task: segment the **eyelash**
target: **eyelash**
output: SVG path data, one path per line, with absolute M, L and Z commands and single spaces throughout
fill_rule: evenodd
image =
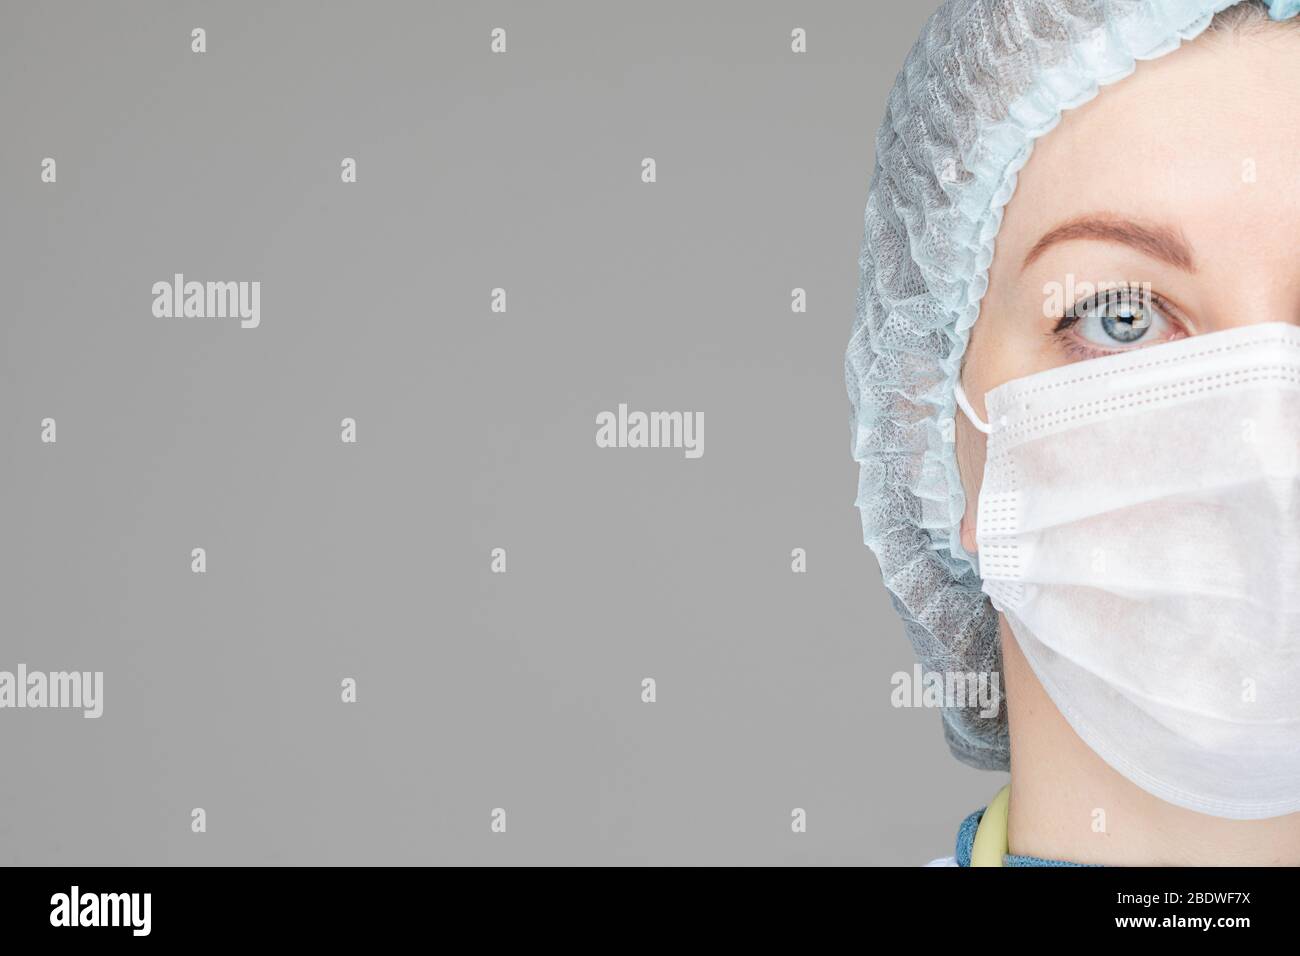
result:
M 1086 359 L 1135 350 L 1131 348 L 1102 349 L 1087 345 L 1068 333 L 1084 316 L 1068 314 L 1084 305 L 1098 302 L 1103 296 L 1113 294 L 1113 290 L 1080 300 L 1071 305 L 1066 315 L 1062 316 L 1048 333 L 1066 352 L 1079 359 Z M 1152 291 L 1147 298 L 1170 324 L 1181 327 L 1181 323 L 1176 319 L 1177 310 L 1170 302 L 1158 293 Z M 1136 348 L 1144 347 L 1139 344 Z

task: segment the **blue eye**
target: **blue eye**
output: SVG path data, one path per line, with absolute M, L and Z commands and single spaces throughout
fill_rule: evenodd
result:
M 1067 350 L 1086 357 L 1120 351 L 1177 337 L 1177 330 L 1158 297 L 1145 286 L 1122 286 L 1099 292 L 1072 305 L 1052 330 L 1051 334 L 1059 338 Z

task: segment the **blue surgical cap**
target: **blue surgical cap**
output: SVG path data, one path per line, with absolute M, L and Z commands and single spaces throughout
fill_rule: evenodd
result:
M 981 590 L 977 561 L 960 544 L 960 523 L 966 506 L 955 457 L 954 389 L 971 327 L 978 317 L 1002 213 L 1036 139 L 1054 127 L 1063 111 L 1089 101 L 1102 86 L 1130 75 L 1137 61 L 1158 58 L 1207 29 L 1215 13 L 1242 0 L 949 0 L 928 21 L 894 83 L 876 139 L 874 168 L 866 205 L 855 320 L 846 355 L 846 381 L 852 408 L 852 454 L 860 464 L 858 497 L 865 542 L 877 556 L 885 586 L 924 668 L 942 673 L 999 672 L 1002 664 L 996 613 Z M 976 768 L 1008 770 L 1009 754 L 1005 701 L 996 718 L 981 717 L 978 705 L 942 709 L 944 737 L 955 756 Z M 1274 0 L 1266 6 L 1275 21 L 1300 12 L 1300 0 Z

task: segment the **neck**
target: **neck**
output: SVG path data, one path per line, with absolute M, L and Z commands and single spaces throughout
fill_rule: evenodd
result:
M 1004 618 L 999 615 L 1003 654 L 1003 674 L 1009 718 L 1011 753 L 1011 794 L 1008 816 L 1008 850 L 1012 853 L 1074 862 L 1117 866 L 1300 865 L 1300 812 L 1265 820 L 1228 820 L 1201 814 L 1169 804 L 1145 792 L 1108 766 L 1078 737 L 1048 697 L 1023 656 Z

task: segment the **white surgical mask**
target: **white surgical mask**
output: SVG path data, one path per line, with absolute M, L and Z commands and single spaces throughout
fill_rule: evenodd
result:
M 1054 368 L 1001 384 L 984 396 L 990 424 L 981 422 L 958 385 L 957 402 L 987 438 L 987 458 L 978 504 L 978 565 L 984 591 L 1002 614 L 1045 691 L 1079 736 L 1108 764 L 1138 786 L 1169 803 L 1219 817 L 1250 820 L 1300 811 L 1300 327 L 1270 321 L 1191 337 Z

